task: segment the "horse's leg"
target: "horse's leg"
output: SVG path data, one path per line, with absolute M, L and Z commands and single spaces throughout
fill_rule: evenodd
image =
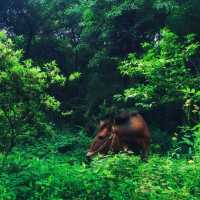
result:
M 141 158 L 143 161 L 147 161 L 149 152 L 149 141 L 147 140 L 142 140 L 141 143 L 141 147 L 142 149 L 141 154 Z

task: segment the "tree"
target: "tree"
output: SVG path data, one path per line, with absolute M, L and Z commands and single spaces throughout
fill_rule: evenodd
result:
M 152 43 L 143 43 L 144 53 L 139 57 L 135 54 L 130 54 L 128 58 L 119 65 L 119 69 L 121 74 L 125 76 L 129 76 L 132 80 L 132 86 L 125 90 L 123 95 L 116 96 L 116 98 L 121 99 L 127 100 L 132 99 L 135 106 L 141 109 L 154 109 L 164 104 L 179 102 L 183 105 L 185 101 L 185 97 L 187 92 L 186 88 L 190 88 L 199 89 L 198 81 L 200 77 L 199 69 L 195 66 L 191 66 L 190 63 L 199 50 L 199 43 L 195 41 L 193 34 L 188 35 L 183 39 L 179 38 L 176 34 L 165 28 L 161 31 L 159 39 L 155 39 Z M 193 70 L 198 69 L 195 71 Z
M 16 51 L 12 41 L 8 38 L 4 32 L 0 32 L 0 82 L 0 122 L 1 132 L 0 136 L 1 140 L 0 147 L 9 152 L 16 143 L 21 142 L 25 139 L 31 140 L 32 138 L 41 136 L 44 133 L 50 133 L 52 130 L 52 124 L 48 122 L 46 113 L 52 111 L 59 111 L 60 102 L 48 93 L 50 87 L 54 85 L 60 86 L 64 85 L 65 79 L 60 73 L 59 69 L 54 62 L 48 63 L 42 66 L 37 66 L 30 60 L 22 61 L 22 51 L 18 50 Z

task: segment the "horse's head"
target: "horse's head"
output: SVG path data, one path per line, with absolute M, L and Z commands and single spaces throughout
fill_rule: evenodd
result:
M 107 120 L 100 123 L 100 125 L 99 130 L 98 130 L 96 135 L 86 155 L 88 159 L 91 159 L 91 157 L 98 153 L 102 154 L 106 154 L 109 151 L 113 136 L 112 129 L 112 122 L 111 120 Z

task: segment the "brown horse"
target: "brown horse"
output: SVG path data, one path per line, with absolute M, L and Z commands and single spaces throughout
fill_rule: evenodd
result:
M 148 151 L 150 143 L 150 133 L 147 125 L 145 121 L 141 115 L 137 113 L 128 113 L 124 114 L 121 114 L 113 120 L 107 120 L 100 123 L 100 127 L 86 155 L 88 159 L 91 159 L 94 155 L 98 153 L 102 154 L 106 154 L 110 151 L 116 153 L 123 151 L 132 151 L 140 154 L 142 159 L 146 160 L 148 155 Z

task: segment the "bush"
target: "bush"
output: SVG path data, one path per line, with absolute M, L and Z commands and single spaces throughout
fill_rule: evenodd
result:
M 164 156 L 154 155 L 150 157 L 147 163 L 141 161 L 139 156 L 123 154 L 124 153 L 104 156 L 97 155 L 89 165 L 83 162 L 90 138 L 86 137 L 83 131 L 73 132 L 66 130 L 58 131 L 56 135 L 50 139 L 41 140 L 31 145 L 16 146 L 9 155 L 0 154 L 0 199 L 5 200 L 64 200 L 68 199 L 73 200 L 144 200 L 152 200 L 159 199 L 166 200 L 171 199 L 175 200 L 184 199 L 193 199 L 195 200 L 200 198 L 200 183 L 199 178 L 200 170 L 199 137 L 199 127 L 198 125 L 192 129 L 195 133 L 195 155 L 188 160 L 184 158 L 179 159 L 175 159 L 170 154 Z M 59 152 L 59 147 L 65 147 L 65 152 Z
M 8 38 L 4 32 L 0 32 L 0 97 L 0 127 L 1 131 L 0 138 L 0 148 L 6 151 L 10 151 L 15 144 L 25 140 L 32 141 L 36 137 L 43 135 L 45 133 L 52 133 L 52 123 L 49 123 L 46 116 L 46 112 L 59 110 L 60 102 L 55 99 L 54 97 L 49 94 L 49 89 L 52 85 L 56 85 L 60 86 L 64 84 L 65 78 L 60 73 L 60 71 L 54 62 L 48 63 L 43 66 L 38 66 L 34 64 L 29 60 L 22 61 L 22 52 L 19 50 L 16 51 L 11 39 Z
M 115 97 L 119 100 L 122 99 L 126 100 L 131 99 L 136 107 L 142 109 L 148 109 L 157 108 L 161 106 L 166 104 L 180 102 L 184 104 L 185 100 L 190 98 L 191 95 L 196 96 L 190 93 L 191 89 L 194 93 L 199 90 L 199 86 L 198 82 L 199 78 L 199 72 L 197 71 L 195 75 L 192 71 L 190 65 L 188 64 L 191 60 L 193 56 L 197 55 L 199 47 L 199 43 L 195 41 L 194 34 L 187 35 L 184 39 L 180 38 L 176 34 L 165 28 L 166 29 L 161 30 L 159 39 L 155 39 L 152 43 L 145 43 L 142 45 L 144 52 L 139 58 L 135 53 L 129 55 L 128 59 L 122 62 L 119 66 L 120 73 L 131 78 L 133 83 L 130 88 L 126 89 L 123 95 L 118 95 Z

